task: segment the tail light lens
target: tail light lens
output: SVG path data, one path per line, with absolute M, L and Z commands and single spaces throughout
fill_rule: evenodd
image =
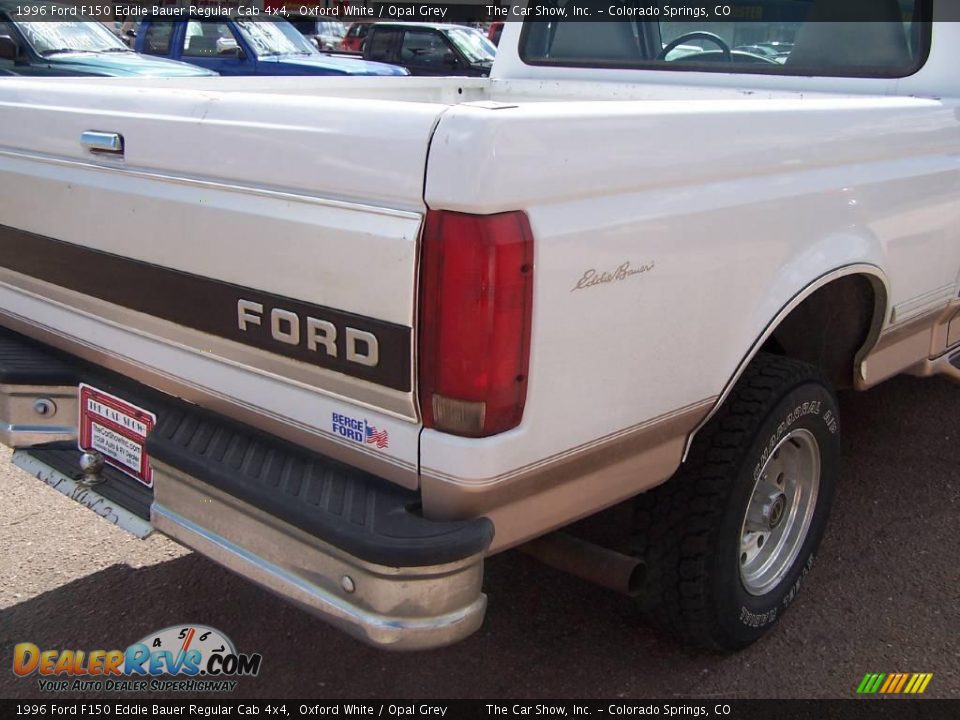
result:
M 526 395 L 532 309 L 533 269 L 533 240 L 527 216 L 520 211 L 488 215 L 474 215 L 443 211 L 428 211 L 422 242 L 420 311 L 419 396 L 424 425 L 444 432 L 477 437 L 493 435 L 517 426 L 522 418 Z

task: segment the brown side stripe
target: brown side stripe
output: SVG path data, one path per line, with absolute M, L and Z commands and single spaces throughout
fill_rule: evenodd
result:
M 0 225 L 0 266 L 87 295 L 194 329 L 402 391 L 410 391 L 411 328 L 163 267 L 88 248 Z M 337 328 L 337 358 L 320 351 L 309 351 L 304 344 L 292 345 L 272 339 L 270 332 L 270 313 L 273 308 L 280 308 L 297 314 L 302 319 L 308 317 L 330 322 Z M 374 368 L 345 360 L 345 331 L 347 327 L 371 333 L 379 340 L 379 364 Z M 237 319 L 237 303 L 240 298 L 264 305 L 262 327 L 241 331 Z M 263 267 L 270 267 L 265 253 Z

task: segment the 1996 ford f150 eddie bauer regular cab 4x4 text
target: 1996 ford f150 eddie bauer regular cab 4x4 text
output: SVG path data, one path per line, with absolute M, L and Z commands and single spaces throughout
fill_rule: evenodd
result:
M 6 79 L 0 86 L 0 381 L 3 436 L 18 465 L 135 533 L 162 532 L 372 644 L 402 649 L 434 647 L 469 636 L 484 618 L 483 558 L 520 544 L 547 562 L 632 594 L 650 619 L 695 643 L 722 649 L 741 648 L 765 633 L 796 597 L 823 534 L 836 482 L 841 433 L 835 389 L 866 389 L 898 373 L 960 377 L 960 73 L 960 24 L 941 21 L 950 3 L 921 0 L 814 0 L 794 4 L 790 22 L 507 22 L 491 78 L 388 78 Z M 555 530 L 633 499 L 622 544 Z M 775 57 L 743 50 L 765 40 L 778 42 Z

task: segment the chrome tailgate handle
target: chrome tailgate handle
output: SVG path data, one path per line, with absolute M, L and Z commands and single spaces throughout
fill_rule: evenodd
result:
M 118 133 L 94 131 L 85 131 L 81 133 L 80 140 L 82 146 L 91 152 L 118 155 L 124 154 L 124 141 L 123 136 Z

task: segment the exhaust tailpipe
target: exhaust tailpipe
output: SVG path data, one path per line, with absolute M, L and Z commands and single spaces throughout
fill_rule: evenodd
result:
M 611 590 L 630 596 L 638 595 L 644 574 L 644 564 L 642 560 L 586 541 L 563 532 L 555 532 L 521 545 L 518 549 L 545 564 Z

